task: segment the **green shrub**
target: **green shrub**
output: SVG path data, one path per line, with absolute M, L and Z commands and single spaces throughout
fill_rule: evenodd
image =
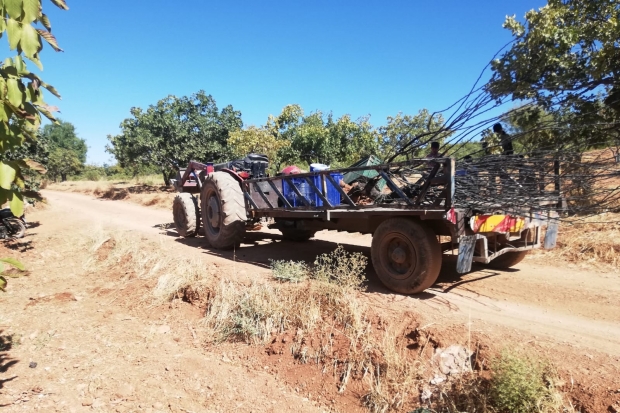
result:
M 548 384 L 551 372 L 550 366 L 542 361 L 510 352 L 505 351 L 492 362 L 493 377 L 490 384 L 490 392 L 492 403 L 500 412 L 521 413 L 548 412 L 556 411 L 557 391 Z
M 361 289 L 365 279 L 365 269 L 367 265 L 367 259 L 362 253 L 348 253 L 340 244 L 336 250 L 330 253 L 320 255 L 315 261 L 315 265 L 313 273 L 313 277 L 318 280 L 328 281 L 336 284 L 344 288 Z
M 292 282 L 294 283 L 302 281 L 308 277 L 309 270 L 306 264 L 302 262 L 275 260 L 271 260 L 271 267 L 274 278 L 280 281 L 287 282 Z

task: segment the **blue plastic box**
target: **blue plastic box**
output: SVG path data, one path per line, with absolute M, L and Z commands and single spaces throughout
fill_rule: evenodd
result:
M 323 206 L 323 202 L 304 178 L 290 178 L 293 184 L 306 199 L 310 202 L 312 206 L 318 207 Z M 293 207 L 302 206 L 306 206 L 303 202 L 290 187 L 287 182 L 283 180 L 282 182 L 283 194 L 291 204 Z M 332 206 L 336 206 L 341 204 L 340 193 L 329 180 L 326 180 L 327 198 Z M 312 178 L 314 185 L 321 190 L 321 175 L 317 175 Z M 339 184 L 342 179 L 342 174 L 338 173 L 332 173 L 330 174 L 336 183 Z
M 302 206 L 306 206 L 306 205 L 293 190 L 290 186 L 286 180 L 282 180 L 282 192 L 284 196 L 290 203 L 293 207 Z M 293 184 L 306 199 L 310 201 L 312 205 L 314 198 L 313 192 L 310 186 L 304 178 L 292 178 L 290 179 Z M 315 201 L 313 206 L 316 206 Z

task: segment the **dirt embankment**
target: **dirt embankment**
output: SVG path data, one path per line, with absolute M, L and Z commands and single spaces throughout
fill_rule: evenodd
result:
M 16 411 L 25 406 L 42 410 L 163 411 L 262 411 L 313 410 L 362 411 L 363 386 L 352 383 L 344 393 L 338 393 L 341 378 L 324 372 L 318 365 L 302 364 L 291 352 L 294 335 L 275 336 L 267 346 L 225 344 L 203 348 L 202 310 L 178 299 L 167 305 L 154 304 L 152 293 L 157 287 L 157 278 L 126 275 L 121 257 L 117 266 L 100 273 L 94 263 L 106 258 L 105 236 L 95 255 L 92 244 L 75 244 L 80 227 L 93 234 L 99 228 L 122 228 L 133 232 L 149 248 L 158 248 L 159 255 L 175 260 L 203 262 L 212 277 L 234 280 L 248 284 L 269 278 L 269 259 L 314 261 L 316 255 L 333 251 L 337 245 L 369 255 L 369 236 L 323 232 L 307 244 L 288 244 L 271 230 L 251 234 L 247 243 L 233 253 L 207 249 L 200 238 L 187 240 L 176 238 L 169 210 L 146 208 L 130 203 L 96 199 L 70 193 L 46 192 L 51 208 L 31 215 L 41 225 L 30 229 L 28 238 L 6 254 L 16 256 L 30 265 L 31 277 L 10 281 L 10 293 L 3 297 L 2 330 L 4 355 L 0 401 Z M 438 283 L 424 294 L 412 297 L 393 294 L 382 287 L 369 268 L 367 291 L 359 296 L 377 318 L 371 320 L 379 332 L 383 321 L 393 323 L 406 349 L 431 356 L 433 348 L 477 342 L 491 352 L 515 347 L 548 358 L 558 366 L 565 382 L 563 390 L 587 412 L 605 411 L 620 400 L 620 346 L 620 322 L 616 298 L 620 290 L 618 273 L 570 268 L 563 262 L 547 263 L 544 257 L 534 256 L 512 271 L 493 271 L 480 266 L 464 277 L 455 274 L 453 261 L 447 257 Z M 420 328 L 429 330 L 421 336 Z

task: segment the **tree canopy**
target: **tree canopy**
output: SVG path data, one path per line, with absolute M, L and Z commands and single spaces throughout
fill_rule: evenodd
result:
M 169 96 L 144 110 L 135 107 L 131 109 L 132 117 L 124 120 L 120 125 L 122 134 L 108 137 L 110 143 L 107 147 L 107 151 L 115 156 L 123 168 L 133 163 L 158 166 L 166 177 L 172 161 L 183 166 L 191 160 L 206 161 L 223 161 L 232 155 L 227 143 L 231 133 L 242 128 L 241 113 L 229 105 L 219 110 L 213 97 L 202 90 L 188 97 Z
M 131 109 L 132 116 L 121 123 L 122 134 L 108 137 L 107 151 L 115 156 L 122 168 L 134 165 L 149 165 L 159 167 L 167 180 L 172 162 L 182 167 L 191 160 L 219 162 L 243 157 L 249 153 L 259 153 L 267 155 L 274 170 L 279 170 L 283 164 L 301 164 L 322 163 L 337 166 L 347 166 L 369 155 L 387 156 L 401 149 L 404 144 L 419 134 L 439 130 L 444 123 L 442 115 L 432 116 L 426 108 L 413 116 L 400 114 L 388 118 L 387 126 L 376 128 L 370 122 L 369 116 L 354 120 L 347 114 L 337 118 L 331 113 L 316 111 L 306 114 L 299 104 L 286 105 L 277 116 L 270 115 L 264 125 L 243 128 L 241 114 L 230 105 L 219 111 L 212 96 L 201 91 L 191 96 L 180 98 L 169 96 L 144 110 L 135 107 Z M 428 142 L 423 142 L 406 153 L 410 156 L 426 156 Z M 447 131 L 435 137 L 440 141 L 450 135 Z
M 583 114 L 595 112 L 597 103 L 600 99 L 609 107 L 620 110 L 620 7 L 619 1 L 599 0 L 549 0 L 547 5 L 537 10 L 529 11 L 525 17 L 525 23 L 521 23 L 514 17 L 507 17 L 504 26 L 512 33 L 514 40 L 508 50 L 499 58 L 492 62 L 493 75 L 488 88 L 495 97 L 510 96 L 516 100 L 532 100 L 546 110 L 559 107 Z
M 270 116 L 265 127 L 275 136 L 277 140 L 289 142 L 289 146 L 285 144 L 278 154 L 281 160 L 289 163 L 300 161 L 307 163 L 320 163 L 329 164 L 338 163 L 345 164 L 361 157 L 376 153 L 378 149 L 377 135 L 367 117 L 353 121 L 349 115 L 344 115 L 336 120 L 332 114 L 324 115 L 320 110 L 306 115 L 300 105 L 287 105 L 278 117 Z
M 81 171 L 86 161 L 87 147 L 85 140 L 78 137 L 76 133 L 74 125 L 59 119 L 57 123 L 45 125 L 40 134 L 40 139 L 47 143 L 49 150 L 49 156 L 46 164 L 48 171 L 48 175 L 53 179 L 60 177 L 62 181 L 66 180 L 68 174 L 76 174 Z
M 403 150 L 404 146 L 424 134 L 431 132 L 439 131 L 444 125 L 444 117 L 440 114 L 432 115 L 427 109 L 423 109 L 414 115 L 404 115 L 400 113 L 393 117 L 389 115 L 386 125 L 379 128 L 380 144 L 382 155 L 385 159 Z M 422 157 L 426 156 L 429 150 L 430 142 L 424 139 L 417 144 L 411 145 L 412 149 L 406 151 L 406 155 L 412 157 Z M 443 132 L 433 137 L 433 140 L 442 143 L 449 133 Z
M 78 137 L 75 130 L 75 126 L 71 123 L 59 119 L 57 123 L 45 125 L 42 129 L 40 134 L 42 139 L 48 144 L 51 150 L 61 149 L 74 152 L 77 158 L 82 164 L 86 162 L 87 148 L 85 140 Z

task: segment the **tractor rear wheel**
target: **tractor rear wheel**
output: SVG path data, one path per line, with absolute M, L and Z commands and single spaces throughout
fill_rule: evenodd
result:
M 245 226 L 247 219 L 243 193 L 239 184 L 232 176 L 225 172 L 215 172 L 206 176 L 201 193 L 201 213 L 205 237 L 211 246 L 218 249 L 230 249 L 240 244 L 245 233 Z
M 185 237 L 195 237 L 199 227 L 200 220 L 199 216 L 198 203 L 197 199 L 190 193 L 180 193 L 175 196 L 173 203 L 173 217 L 175 226 L 180 236 Z
M 414 294 L 419 293 L 432 286 L 438 277 L 441 268 L 442 258 L 441 248 L 436 236 L 432 229 L 414 220 L 402 218 L 391 218 L 380 224 L 373 235 L 371 250 L 372 263 L 379 278 L 385 286 L 394 291 L 405 294 Z

